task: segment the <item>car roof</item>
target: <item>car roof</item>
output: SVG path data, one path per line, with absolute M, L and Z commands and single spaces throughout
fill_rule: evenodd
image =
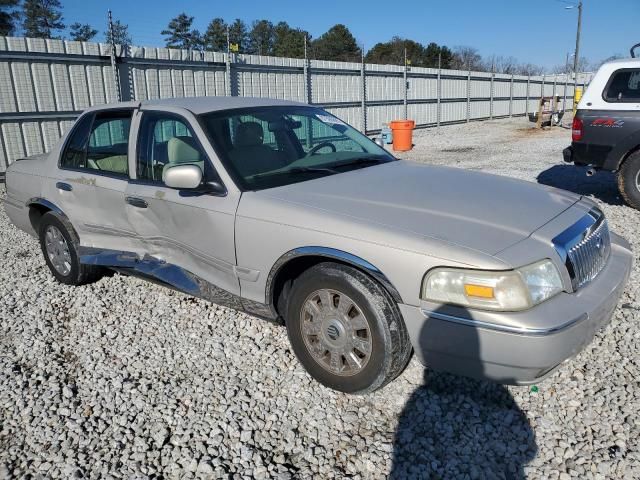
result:
M 202 96 L 200 97 L 190 97 L 144 100 L 138 103 L 137 101 L 113 103 L 91 107 L 86 111 L 95 111 L 105 109 L 131 108 L 142 106 L 163 107 L 161 106 L 183 108 L 197 115 L 217 111 L 232 109 L 271 106 L 309 106 L 304 103 L 260 97 L 241 97 L 219 96 Z

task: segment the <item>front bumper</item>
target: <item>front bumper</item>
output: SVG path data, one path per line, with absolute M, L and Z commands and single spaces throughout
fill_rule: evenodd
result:
M 612 233 L 612 249 L 608 264 L 590 284 L 572 294 L 563 293 L 527 311 L 503 313 L 506 326 L 483 322 L 483 312 L 474 311 L 446 306 L 430 305 L 419 307 L 404 305 L 400 306 L 416 354 L 423 364 L 433 369 L 506 384 L 529 384 L 538 382 L 550 374 L 563 362 L 576 354 L 591 342 L 596 332 L 608 323 L 623 291 L 631 271 L 632 255 L 628 241 Z M 538 318 L 544 327 L 539 329 L 531 328 L 518 330 L 517 324 L 535 325 Z M 554 319 L 553 326 L 549 326 L 549 317 Z

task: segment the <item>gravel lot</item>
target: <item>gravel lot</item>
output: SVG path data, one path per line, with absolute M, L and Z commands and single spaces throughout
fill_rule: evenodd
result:
M 640 233 L 640 213 L 623 205 L 610 174 L 586 178 L 584 171 L 562 163 L 561 150 L 569 142 L 569 130 L 531 131 L 524 118 L 453 126 L 416 132 L 416 149 L 402 157 L 428 162 L 481 170 L 549 184 L 595 197 L 605 210 L 612 228 L 636 245 L 635 271 L 611 324 L 582 352 L 536 389 L 494 385 L 425 370 L 414 359 L 398 380 L 375 394 L 359 397 L 334 393 L 314 383 L 295 360 L 282 327 L 135 279 L 115 274 L 89 286 L 73 288 L 55 283 L 42 260 L 37 241 L 10 226 L 3 211 L 0 215 L 0 443 L 0 478 L 44 477 L 69 478 L 383 478 L 505 478 L 580 479 L 640 478 L 640 352 L 640 272 L 637 244 Z

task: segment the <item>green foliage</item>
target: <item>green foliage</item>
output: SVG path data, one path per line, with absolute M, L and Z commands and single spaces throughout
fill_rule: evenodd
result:
M 87 24 L 81 24 L 78 22 L 76 22 L 70 26 L 70 30 L 71 40 L 78 41 L 89 41 L 95 37 L 98 33 L 98 30 L 94 29 L 91 25 Z
M 219 52 L 226 51 L 227 45 L 227 25 L 223 18 L 214 18 L 209 24 L 203 38 L 203 44 L 205 49 L 211 51 L 217 51 Z
M 23 27 L 25 36 L 35 38 L 54 38 L 53 35 L 56 31 L 64 30 L 65 26 L 62 21 L 61 4 L 59 0 L 25 0 L 23 6 Z
M 273 55 L 275 36 L 273 24 L 266 20 L 253 21 L 251 30 L 248 35 L 248 45 L 247 52 L 250 53 L 260 55 Z
M 341 24 L 336 24 L 312 43 L 313 51 L 315 58 L 324 60 L 343 61 L 351 61 L 349 62 L 359 61 L 361 57 L 361 51 L 357 44 L 356 39 L 345 25 Z
M 389 42 L 379 43 L 367 52 L 365 59 L 366 63 L 403 65 L 404 61 L 404 53 L 406 48 L 407 61 L 410 65 L 420 67 L 428 67 L 437 68 L 439 57 L 441 57 L 441 64 L 442 68 L 449 68 L 453 55 L 450 49 L 445 46 L 440 46 L 433 42 L 425 47 L 419 43 L 409 39 L 405 39 L 398 37 L 393 37 Z
M 199 32 L 191 29 L 194 17 L 186 15 L 186 13 L 181 13 L 170 21 L 167 28 L 160 33 L 166 36 L 165 41 L 167 48 L 190 49 L 197 49 L 201 47 L 203 40 Z
M 128 25 L 120 23 L 120 19 L 113 22 L 113 43 L 121 45 L 132 45 L 132 39 L 128 31 Z M 105 33 L 105 39 L 107 43 L 111 43 L 112 39 L 112 35 L 108 24 L 107 29 Z
M 240 19 L 236 19 L 233 23 L 229 25 L 229 37 L 230 43 L 238 45 L 238 53 L 247 53 L 248 47 L 248 34 L 246 24 Z
M 273 55 L 279 57 L 300 58 L 304 58 L 304 52 L 305 36 L 308 46 L 311 42 L 311 37 L 308 32 L 300 29 L 295 29 L 289 26 L 287 22 L 279 22 L 274 28 L 274 40 Z
M 0 0 L 0 36 L 10 36 L 15 34 L 20 16 L 19 11 L 15 9 L 19 6 L 19 0 Z

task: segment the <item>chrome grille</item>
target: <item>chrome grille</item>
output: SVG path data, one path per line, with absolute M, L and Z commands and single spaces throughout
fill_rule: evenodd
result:
M 564 261 L 570 275 L 574 291 L 586 285 L 596 277 L 604 267 L 610 255 L 611 245 L 608 225 L 603 213 L 598 209 L 594 208 L 584 218 L 554 239 L 553 242 Z

